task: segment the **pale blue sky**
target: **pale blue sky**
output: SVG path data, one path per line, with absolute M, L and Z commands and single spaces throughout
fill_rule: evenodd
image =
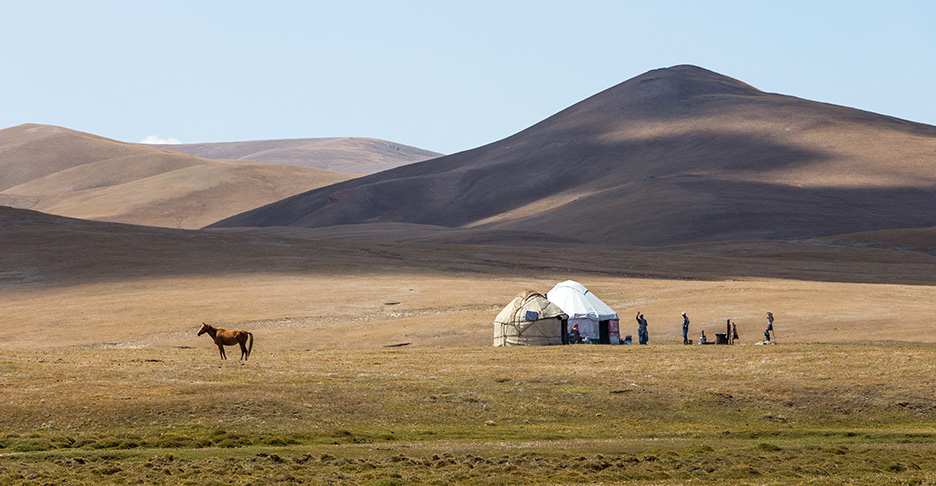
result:
M 936 125 L 936 0 L 844 1 L 544 1 L 219 1 L 12 1 L 0 0 L 0 129 L 28 122 L 58 125 L 134 143 L 152 135 L 185 143 L 335 136 L 375 137 L 446 153 L 469 149 L 507 137 L 589 96 L 652 69 L 692 63 L 741 80 L 763 90 L 848 106 Z

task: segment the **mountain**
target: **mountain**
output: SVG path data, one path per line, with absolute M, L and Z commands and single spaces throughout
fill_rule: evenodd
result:
M 218 220 L 304 191 L 349 179 L 351 175 L 311 168 L 240 161 L 215 161 L 141 145 L 124 143 L 89 134 L 54 126 L 28 124 L 0 130 L 0 204 L 78 218 L 156 226 L 195 229 Z
M 173 145 L 151 145 L 154 147 L 210 159 L 245 160 L 266 163 L 284 164 L 317 168 L 338 172 L 356 174 L 371 174 L 392 168 L 437 157 L 441 154 L 387 141 L 367 138 L 346 138 L 313 138 L 214 143 L 181 144 Z
M 519 133 L 480 148 L 409 165 L 306 192 L 216 223 L 213 227 L 271 227 L 320 228 L 350 225 L 372 225 L 380 229 L 382 238 L 395 238 L 387 223 L 440 229 L 428 239 L 458 241 L 469 233 L 473 242 L 502 243 L 522 234 L 524 242 L 549 241 L 606 245 L 662 245 L 748 239 L 800 239 L 866 231 L 936 227 L 936 128 L 854 109 L 764 92 L 742 82 L 698 67 L 685 65 L 651 71 L 599 93 Z M 405 229 L 395 235 L 403 239 L 409 232 Z

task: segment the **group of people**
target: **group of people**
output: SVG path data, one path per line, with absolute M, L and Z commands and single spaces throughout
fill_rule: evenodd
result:
M 636 316 L 636 320 L 638 325 L 638 343 L 642 345 L 648 344 L 649 336 L 647 328 L 648 324 L 646 319 L 642 313 L 638 311 Z M 769 310 L 766 314 L 767 318 L 767 326 L 764 331 L 765 339 L 764 343 L 771 343 L 772 339 L 774 315 Z M 681 316 L 683 320 L 682 327 L 683 344 L 686 345 L 692 344 L 688 336 L 690 320 L 686 312 L 682 312 Z M 738 338 L 737 328 L 735 324 L 728 320 L 727 337 L 732 342 Z M 700 344 L 708 344 L 708 342 L 703 329 L 700 339 Z

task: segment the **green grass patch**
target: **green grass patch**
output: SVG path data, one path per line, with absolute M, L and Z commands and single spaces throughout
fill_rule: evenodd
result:
M 325 483 L 344 478 L 345 483 L 471 484 L 660 482 L 677 484 L 692 480 L 763 484 L 933 483 L 936 472 L 928 459 L 936 453 L 936 409 L 929 404 L 930 389 L 923 379 L 936 361 L 936 346 L 792 346 L 736 346 L 719 351 L 678 346 L 509 349 L 469 348 L 333 351 L 254 362 L 236 367 L 222 366 L 185 350 L 78 350 L 48 360 L 43 354 L 11 354 L 0 357 L 0 366 L 17 369 L 0 388 L 0 400 L 10 404 L 0 418 L 0 484 L 96 484 L 95 477 L 113 484 L 220 484 L 227 470 L 242 484 Z

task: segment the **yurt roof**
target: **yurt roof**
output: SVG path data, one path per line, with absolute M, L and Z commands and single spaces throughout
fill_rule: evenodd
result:
M 618 314 L 600 299 L 581 284 L 571 280 L 559 283 L 547 293 L 548 300 L 554 303 L 564 311 L 571 319 L 575 319 L 612 320 L 619 319 Z
M 494 321 L 496 323 L 513 323 L 526 320 L 526 311 L 536 312 L 539 319 L 550 318 L 560 316 L 564 317 L 566 313 L 557 305 L 549 301 L 546 297 L 539 293 L 531 290 L 527 290 L 516 296 L 497 316 Z

